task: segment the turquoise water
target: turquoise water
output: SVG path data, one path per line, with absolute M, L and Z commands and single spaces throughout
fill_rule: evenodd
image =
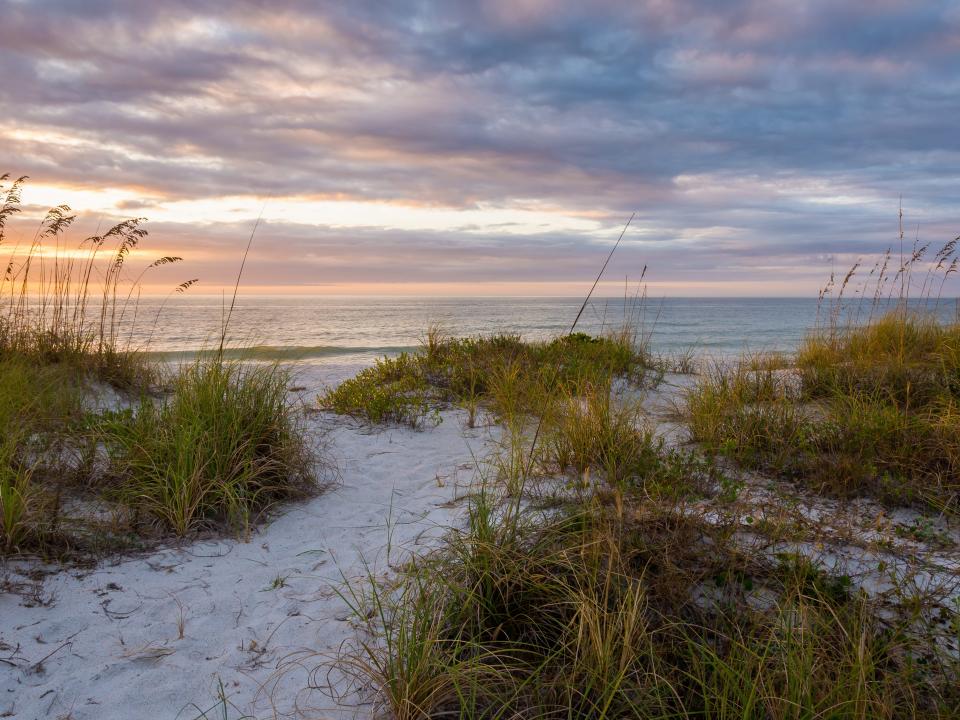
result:
M 430 324 L 438 324 L 450 335 L 473 335 L 500 332 L 518 333 L 529 339 L 547 338 L 568 331 L 583 301 L 573 298 L 396 298 L 240 296 L 231 319 L 229 336 L 235 345 L 258 346 L 254 354 L 264 359 L 300 360 L 311 363 L 367 363 L 377 356 L 415 347 Z M 746 351 L 791 351 L 817 321 L 817 299 L 773 298 L 668 298 L 646 300 L 641 308 L 630 302 L 630 311 L 636 315 L 654 353 L 674 354 L 692 349 L 701 354 L 730 357 Z M 217 344 L 224 310 L 220 297 L 194 296 L 167 303 L 157 319 L 158 304 L 141 300 L 132 342 L 173 358 L 190 356 L 201 348 Z M 623 297 L 593 299 L 582 315 L 576 329 L 593 334 L 622 323 L 624 315 Z M 954 300 L 945 302 L 941 312 L 954 314 Z

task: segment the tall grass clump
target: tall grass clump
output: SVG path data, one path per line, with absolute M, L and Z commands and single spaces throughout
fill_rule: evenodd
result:
M 891 502 L 925 502 L 935 506 L 957 508 L 960 493 L 960 325 L 955 318 L 944 316 L 941 292 L 958 265 L 955 239 L 927 260 L 928 247 L 916 245 L 894 273 L 891 269 L 892 253 L 888 250 L 861 285 L 855 286 L 856 264 L 836 287 L 833 278 L 820 294 L 819 325 L 804 338 L 789 368 L 764 367 L 749 359 L 706 375 L 687 397 L 686 408 L 693 437 L 713 451 L 722 452 L 749 466 L 775 470 L 843 495 L 868 492 Z
M 467 407 L 474 419 L 479 405 L 485 405 L 500 417 L 537 412 L 546 392 L 555 387 L 605 382 L 610 376 L 622 376 L 634 381 L 641 380 L 650 367 L 648 355 L 631 335 L 620 332 L 594 337 L 579 332 L 548 341 L 528 342 L 515 335 L 496 335 L 472 338 L 449 338 L 434 328 L 418 351 L 380 360 L 354 377 L 327 391 L 321 399 L 321 404 L 339 413 L 350 414 L 371 422 L 396 421 L 416 426 L 435 415 L 433 409 L 451 402 Z
M 533 454 L 539 472 L 548 477 L 567 476 L 581 488 L 638 489 L 657 497 L 679 497 L 706 493 L 721 480 L 718 468 L 698 456 L 678 448 L 669 448 L 663 439 L 655 436 L 636 397 L 618 395 L 612 388 L 613 376 L 599 384 L 585 383 L 554 390 L 541 417 L 539 447 L 523 451 Z
M 311 454 L 287 397 L 288 373 L 278 365 L 257 365 L 219 359 L 201 360 L 182 368 L 173 378 L 169 396 L 160 402 L 147 398 L 131 411 L 109 414 L 101 429 L 112 459 L 113 494 L 127 505 L 143 511 L 180 536 L 200 528 L 223 525 L 243 529 L 259 514 L 278 501 L 303 494 L 312 486 Z
M 809 414 L 802 406 L 797 388 L 789 373 L 767 369 L 759 369 L 749 357 L 731 366 L 719 362 L 707 368 L 684 401 L 690 433 L 711 452 L 721 452 L 749 465 L 764 463 L 779 467 L 788 462 L 792 450 L 805 442 L 809 429 L 807 425 Z
M 152 367 L 130 343 L 143 278 L 154 268 L 181 262 L 180 256 L 158 257 L 131 277 L 128 273 L 130 258 L 148 234 L 140 217 L 118 222 L 103 233 L 88 237 L 72 248 L 65 235 L 77 217 L 66 204 L 50 209 L 33 232 L 11 244 L 7 234 L 9 221 L 19 213 L 25 176 L 10 182 L 9 175 L 1 175 L 0 184 L 0 252 L 8 251 L 0 279 L 0 357 L 22 356 L 40 364 L 59 363 L 126 389 L 141 389 L 153 380 Z M 196 281 L 191 280 L 174 288 L 181 292 Z
M 655 494 L 701 493 L 717 478 L 716 468 L 686 452 L 671 450 L 645 426 L 635 389 L 660 378 L 647 349 L 650 335 L 642 331 L 637 309 L 642 300 L 638 295 L 634 304 L 626 297 L 623 323 L 598 336 L 574 331 L 547 341 L 525 341 L 518 336 L 503 334 L 470 338 L 452 338 L 435 326 L 429 327 L 418 351 L 385 358 L 324 394 L 320 403 L 335 412 L 349 414 L 371 422 L 402 422 L 416 427 L 429 420 L 440 422 L 439 408 L 453 404 L 467 409 L 467 425 L 474 426 L 481 410 L 500 427 L 500 444 L 505 452 L 495 455 L 494 472 L 509 497 L 522 496 L 532 473 L 552 484 L 566 481 L 566 488 L 581 491 L 600 485 L 610 488 L 641 485 Z
M 218 350 L 167 374 L 133 344 L 142 280 L 156 268 L 181 262 L 181 257 L 163 256 L 133 271 L 130 263 L 147 234 L 141 218 L 127 219 L 71 248 L 63 237 L 76 218 L 65 204 L 50 210 L 34 231 L 10 246 L 7 222 L 19 213 L 25 178 L 0 177 L 0 251 L 10 248 L 0 290 L 0 552 L 17 552 L 53 529 L 60 514 L 60 494 L 65 488 L 87 500 L 111 500 L 117 518 L 134 518 L 133 530 L 144 529 L 141 519 L 181 536 L 201 528 L 222 527 L 244 529 L 274 502 L 303 493 L 313 486 L 313 452 L 288 397 L 289 372 L 280 366 L 225 359 L 225 344 L 240 278 L 223 325 Z M 103 390 L 91 381 L 107 381 L 122 390 L 119 410 L 89 410 L 89 398 Z M 176 286 L 170 293 L 186 291 L 195 279 Z
M 358 617 L 368 622 L 371 638 L 355 646 L 341 661 L 363 683 L 377 686 L 384 709 L 397 718 L 472 717 L 615 718 L 857 718 L 949 718 L 958 711 L 957 665 L 925 644 L 921 631 L 893 617 L 883 621 L 874 602 L 806 561 L 789 558 L 771 559 L 738 549 L 724 529 L 683 513 L 628 500 L 611 506 L 591 500 L 545 520 L 497 512 L 483 494 L 472 505 L 468 526 L 437 554 L 415 560 L 397 586 L 346 594 Z
M 313 451 L 287 397 L 291 371 L 278 364 L 257 364 L 226 358 L 228 333 L 244 269 L 259 222 L 258 218 L 246 246 L 229 307 L 225 312 L 217 352 L 180 368 L 173 378 L 169 396 L 159 403 L 146 397 L 135 410 L 108 416 L 101 432 L 111 456 L 117 498 L 138 510 L 143 510 L 180 536 L 199 528 L 224 526 L 247 530 L 254 519 L 277 501 L 304 494 L 315 486 Z

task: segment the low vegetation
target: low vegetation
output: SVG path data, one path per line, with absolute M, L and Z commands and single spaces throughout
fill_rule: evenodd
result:
M 526 466 L 521 465 L 517 470 L 548 478 L 566 477 L 570 486 L 583 489 L 599 486 L 621 490 L 629 489 L 641 491 L 648 497 L 700 497 L 711 494 L 728 482 L 717 466 L 697 454 L 675 447 L 668 447 L 663 438 L 657 436 L 644 415 L 638 398 L 632 394 L 617 393 L 613 387 L 616 378 L 608 377 L 605 382 L 582 384 L 574 388 L 557 388 L 543 405 L 541 415 L 531 429 L 528 424 L 525 432 L 509 433 L 508 444 L 514 445 L 506 454 L 529 458 Z M 532 439 L 538 427 L 539 431 L 535 447 Z
M 525 512 L 498 512 L 485 494 L 472 504 L 469 526 L 434 555 L 413 560 L 396 586 L 371 585 L 368 595 L 355 590 L 346 596 L 369 634 L 340 661 L 364 683 L 374 682 L 384 706 L 395 718 L 451 717 L 640 718 L 948 718 L 960 711 L 958 660 L 939 645 L 920 616 L 882 607 L 840 575 L 831 575 L 801 555 L 765 553 L 738 538 L 732 526 L 624 493 L 604 501 L 598 494 L 538 521 Z
M 511 496 L 521 495 L 528 477 L 566 477 L 569 489 L 589 489 L 597 479 L 612 487 L 637 487 L 656 496 L 702 495 L 727 482 L 714 464 L 692 453 L 669 447 L 646 426 L 636 390 L 657 383 L 661 377 L 633 326 L 627 323 L 616 332 L 595 337 L 579 332 L 540 342 L 502 335 L 466 339 L 448 338 L 433 327 L 418 351 L 383 359 L 327 392 L 320 400 L 326 408 L 371 422 L 402 422 L 417 428 L 427 421 L 440 422 L 440 409 L 451 404 L 466 409 L 468 426 L 476 425 L 480 412 L 487 412 L 501 429 L 502 452 L 494 457 L 497 475 Z
M 159 257 L 131 271 L 134 255 L 147 235 L 141 217 L 124 221 L 70 249 L 64 236 L 76 218 L 65 204 L 50 210 L 32 235 L 10 242 L 10 222 L 19 212 L 24 179 L 0 178 L 0 250 L 9 248 L 0 295 L 0 552 L 64 556 L 77 550 L 100 550 L 146 531 L 183 535 L 200 528 L 244 528 L 275 501 L 302 493 L 312 486 L 313 457 L 287 397 L 288 376 L 280 367 L 226 360 L 222 350 L 168 374 L 131 343 L 142 279 L 156 268 L 181 262 L 178 256 Z M 83 517 L 67 517 L 66 503 L 111 508 L 111 522 Z M 98 400 L 109 385 L 119 391 L 115 408 L 103 411 Z M 196 280 L 177 284 L 171 292 L 184 292 Z
M 686 398 L 683 410 L 698 446 L 687 451 L 669 447 L 646 425 L 636 393 L 624 392 L 623 378 L 639 380 L 650 364 L 646 357 L 617 363 L 604 339 L 565 338 L 523 349 L 504 339 L 428 342 L 419 352 L 383 363 L 326 395 L 328 407 L 374 421 L 419 422 L 444 402 L 487 409 L 498 422 L 496 451 L 478 467 L 481 487 L 470 503 L 469 522 L 434 553 L 410 558 L 403 574 L 389 582 L 372 572 L 367 587 L 347 586 L 343 593 L 364 631 L 338 661 L 363 687 L 377 687 L 383 711 L 398 719 L 447 717 L 837 719 L 960 718 L 960 609 L 949 576 L 919 570 L 922 583 L 869 554 L 888 551 L 901 562 L 889 540 L 842 539 L 815 514 L 783 514 L 768 505 L 777 488 L 752 486 L 744 499 L 742 467 L 763 468 L 840 496 L 871 492 L 892 503 L 923 501 L 940 509 L 956 507 L 958 327 L 935 316 L 939 278 L 932 269 L 924 280 L 923 307 L 893 301 L 885 312 L 844 301 L 842 288 L 825 324 L 805 340 L 797 355 L 759 355 L 706 370 Z M 923 520 L 890 531 L 897 537 L 938 537 L 935 526 Z M 394 410 L 369 413 L 371 391 L 384 388 Z M 935 256 L 942 273 L 955 266 L 951 247 Z M 845 571 L 846 556 L 871 567 L 855 576 Z M 883 270 L 879 275 L 882 288 L 894 285 Z M 719 454 L 737 462 L 716 463 Z
M 380 360 L 351 379 L 328 391 L 321 399 L 321 404 L 339 413 L 352 415 L 374 423 L 389 421 L 418 426 L 428 419 L 439 419 L 434 410 L 443 404 L 455 403 L 467 408 L 473 420 L 480 406 L 488 407 L 500 418 L 511 417 L 519 413 L 539 413 L 549 398 L 565 389 L 577 390 L 596 383 L 608 383 L 612 375 L 639 382 L 650 369 L 649 359 L 644 349 L 636 347 L 636 334 L 628 330 L 597 337 L 575 333 L 544 342 L 528 342 L 515 335 L 497 335 L 473 338 L 449 338 L 433 327 L 418 351 Z
M 791 367 L 784 369 L 758 368 L 756 363 L 743 362 L 733 367 L 718 367 L 701 379 L 685 403 L 692 435 L 710 451 L 724 454 L 747 466 L 779 473 L 842 496 L 868 493 L 894 504 L 921 502 L 939 508 L 957 509 L 960 487 L 960 325 L 942 322 L 928 312 L 900 307 L 867 324 L 815 332 L 804 340 Z
M 960 608 L 939 602 L 941 585 L 928 581 L 922 589 L 892 575 L 895 594 L 873 595 L 827 553 L 821 563 L 812 547 L 826 538 L 815 526 L 791 528 L 753 517 L 754 508 L 737 500 L 741 484 L 698 453 L 669 448 L 646 428 L 636 402 L 613 391 L 614 375 L 539 395 L 535 415 L 501 412 L 500 445 L 481 468 L 480 490 L 471 501 L 468 524 L 431 555 L 412 557 L 399 577 L 388 583 L 372 572 L 366 589 L 349 584 L 343 593 L 363 631 L 337 662 L 364 687 L 375 686 L 383 711 L 397 719 L 456 717 L 630 718 L 873 719 L 960 717 Z M 736 392 L 753 397 L 797 393 L 770 361 L 761 373 L 758 362 L 736 377 Z M 544 483 L 553 488 L 546 510 L 537 510 L 545 496 L 533 489 Z M 793 420 L 777 420 L 785 433 Z
M 68 471 L 63 462 L 64 445 L 81 421 L 80 393 L 74 374 L 53 366 L 38 366 L 21 358 L 9 357 L 0 361 L 0 551 L 9 554 L 37 544 L 56 531 L 57 490 Z M 45 484 L 54 488 L 54 492 L 43 492 L 40 487 Z
M 306 493 L 312 486 L 312 458 L 288 401 L 289 374 L 277 365 L 244 365 L 238 361 L 201 360 L 180 369 L 173 379 L 168 396 L 160 403 L 147 396 L 134 408 L 105 414 L 100 424 L 100 435 L 111 457 L 109 493 L 128 507 L 141 510 L 181 536 L 198 528 L 227 526 L 245 529 L 258 514 L 280 500 Z
M 833 276 L 820 294 L 819 326 L 804 339 L 794 357 L 750 357 L 731 367 L 718 366 L 705 375 L 687 398 L 685 411 L 693 438 L 711 452 L 725 455 L 745 466 L 774 472 L 841 496 L 869 493 L 891 504 L 921 503 L 954 513 L 960 505 L 960 329 L 956 316 L 948 316 L 941 294 L 947 279 L 958 270 L 957 238 L 928 258 L 929 246 L 914 244 L 910 254 L 895 265 L 890 250 L 877 261 L 862 283 L 856 283 L 857 263 L 837 285 Z

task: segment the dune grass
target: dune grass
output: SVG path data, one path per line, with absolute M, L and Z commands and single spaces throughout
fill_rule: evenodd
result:
M 487 464 L 490 471 L 470 506 L 468 525 L 434 553 L 414 558 L 395 582 L 384 583 L 373 573 L 365 590 L 350 583 L 343 594 L 367 632 L 341 657 L 339 667 L 355 674 L 359 683 L 377 688 L 382 709 L 392 717 L 695 718 L 954 718 L 960 713 L 959 666 L 947 643 L 932 637 L 923 600 L 910 599 L 898 607 L 855 588 L 843 571 L 828 572 L 805 555 L 787 552 L 756 523 L 744 535 L 737 507 L 726 508 L 737 487 L 707 459 L 663 445 L 645 426 L 637 402 L 612 390 L 620 367 L 603 362 L 586 381 L 580 374 L 546 387 L 524 383 L 521 363 L 503 363 L 478 386 L 503 427 L 501 444 Z M 799 386 L 783 376 L 777 361 L 744 364 L 741 374 L 716 376 L 753 405 L 784 396 L 792 409 Z M 576 492 L 561 493 L 549 511 L 538 513 L 534 496 L 523 497 L 537 479 L 574 479 Z M 729 438 L 729 428 L 718 427 L 716 436 Z M 794 420 L 780 417 L 781 431 Z
M 366 588 L 349 583 L 343 593 L 365 631 L 339 661 L 363 687 L 376 687 L 381 711 L 395 718 L 728 718 L 768 720 L 960 717 L 958 608 L 940 604 L 931 578 L 930 596 L 891 575 L 891 591 L 874 592 L 869 582 L 846 575 L 839 555 L 816 549 L 832 539 L 816 522 L 788 527 L 758 516 L 756 498 L 735 502 L 744 481 L 720 471 L 711 458 L 720 454 L 843 494 L 873 491 L 894 502 L 925 500 L 941 507 L 954 503 L 953 446 L 955 326 L 916 312 L 864 313 L 857 322 L 831 308 L 828 325 L 809 336 L 796 357 L 768 354 L 709 369 L 685 399 L 686 419 L 705 454 L 668 448 L 646 426 L 636 399 L 616 391 L 617 378 L 646 365 L 579 361 L 575 344 L 538 365 L 491 342 L 466 363 L 438 341 L 361 379 L 342 396 L 327 394 L 330 404 L 364 417 L 364 387 L 389 367 L 401 378 L 416 378 L 417 403 L 455 402 L 487 408 L 501 426 L 500 440 L 469 508 L 468 524 L 428 556 L 413 556 L 398 578 L 387 582 L 373 572 Z M 560 492 L 544 507 L 531 487 L 560 479 L 576 492 Z M 933 273 L 924 280 L 925 300 L 937 302 L 927 289 L 938 284 Z M 952 249 L 936 258 L 952 266 Z
M 878 604 L 802 558 L 787 555 L 771 558 L 741 548 L 729 530 L 673 508 L 641 502 L 629 494 L 607 503 L 595 496 L 545 520 L 496 511 L 488 496 L 480 495 L 471 507 L 468 527 L 434 555 L 413 560 L 398 584 L 346 595 L 359 618 L 367 618 L 371 637 L 351 650 L 342 661 L 363 683 L 374 681 L 384 708 L 395 718 L 453 717 L 635 718 L 948 718 L 960 711 L 956 660 L 939 653 L 911 619 L 880 612 Z
M 886 272 L 892 257 L 888 251 L 864 282 L 848 297 L 857 265 L 844 277 L 838 292 L 821 312 L 821 323 L 803 341 L 793 358 L 748 357 L 731 366 L 718 366 L 709 371 L 686 398 L 685 411 L 693 437 L 712 452 L 726 455 L 746 466 L 771 471 L 799 480 L 816 489 L 844 496 L 867 493 L 893 504 L 923 503 L 955 512 L 960 506 L 960 324 L 944 315 L 939 294 L 948 276 L 957 270 L 956 240 L 948 243 L 924 265 L 926 247 L 915 247 L 896 273 Z M 821 294 L 821 301 L 833 289 L 833 279 Z
M 126 530 L 146 529 L 148 524 L 181 536 L 201 528 L 244 529 L 273 503 L 313 488 L 313 455 L 294 408 L 287 402 L 288 374 L 283 368 L 224 358 L 229 321 L 225 322 L 219 350 L 171 374 L 132 344 L 142 280 L 156 268 L 181 262 L 181 257 L 165 256 L 131 268 L 132 257 L 147 235 L 143 218 L 127 219 L 71 248 L 65 236 L 76 217 L 65 204 L 50 210 L 37 227 L 11 242 L 11 221 L 18 215 L 25 178 L 13 180 L 0 176 L 0 250 L 9 252 L 0 286 L 0 552 L 57 554 L 70 544 L 62 536 L 60 501 L 65 492 L 96 503 L 108 501 L 118 514 L 155 521 L 135 524 Z M 115 386 L 125 410 L 91 411 L 104 383 Z M 187 290 L 196 279 L 175 286 L 170 294 Z
M 312 457 L 288 399 L 289 372 L 277 364 L 251 364 L 219 359 L 205 359 L 181 368 L 173 377 L 169 396 L 161 402 L 146 397 L 134 409 L 106 414 L 99 430 L 111 456 L 111 494 L 129 507 L 143 511 L 180 536 L 197 529 L 224 526 L 247 529 L 256 516 L 278 501 L 307 493 L 313 485 Z
M 0 552 L 9 553 L 40 544 L 56 531 L 56 482 L 51 483 L 69 471 L 62 459 L 63 445 L 82 422 L 81 397 L 75 375 L 55 366 L 40 366 L 21 358 L 0 359 Z
M 444 336 L 437 328 L 430 328 L 420 350 L 380 360 L 354 377 L 327 391 L 320 403 L 338 413 L 352 415 L 374 423 L 391 421 L 420 427 L 426 421 L 439 419 L 434 410 L 441 405 L 452 403 L 466 407 L 474 420 L 480 405 L 488 407 L 499 417 L 509 417 L 519 413 L 537 413 L 556 388 L 577 388 L 604 381 L 612 375 L 639 381 L 650 368 L 649 358 L 642 347 L 636 346 L 631 335 L 621 333 L 595 337 L 580 333 L 562 336 L 547 342 L 528 342 L 515 335 L 497 335 L 473 338 L 452 338 Z
M 611 391 L 615 377 L 609 372 L 593 382 L 554 386 L 533 404 L 519 402 L 516 411 L 500 412 L 502 439 L 470 504 L 467 526 L 430 555 L 412 557 L 399 577 L 387 583 L 372 572 L 368 586 L 347 585 L 343 593 L 364 631 L 338 660 L 338 667 L 378 692 L 379 710 L 394 718 L 728 718 L 765 720 L 960 718 L 960 663 L 956 655 L 957 613 L 904 590 L 899 602 L 858 588 L 840 566 L 829 572 L 812 551 L 788 551 L 776 526 L 759 523 L 734 503 L 738 486 L 705 457 L 667 447 L 645 428 L 636 403 Z M 701 401 L 721 404 L 731 392 L 750 405 L 794 409 L 802 388 L 772 361 L 742 364 L 739 374 L 717 373 L 718 399 L 698 390 Z M 530 490 L 540 477 L 584 480 L 541 512 Z M 757 426 L 785 432 L 799 421 L 763 411 Z M 505 388 L 517 399 L 515 371 L 488 386 L 492 398 Z M 729 442 L 732 429 L 722 424 L 714 433 Z M 535 418 L 519 408 L 535 408 Z
M 604 381 L 555 387 L 542 403 L 538 420 L 539 435 L 536 447 L 532 445 L 536 427 L 527 427 L 525 433 L 510 433 L 507 440 L 516 447 L 508 452 L 528 458 L 527 466 L 521 470 L 534 471 L 541 477 L 567 477 L 569 483 L 585 489 L 595 486 L 607 488 L 639 490 L 651 497 L 690 497 L 707 495 L 728 482 L 718 467 L 707 459 L 680 448 L 668 447 L 664 439 L 656 436 L 636 397 L 617 393 L 612 386 L 616 379 L 609 375 Z
M 711 460 L 677 448 L 667 448 L 663 440 L 655 436 L 645 420 L 635 390 L 658 381 L 661 371 L 651 367 L 651 359 L 632 331 L 594 337 L 579 332 L 539 343 L 502 335 L 462 339 L 448 338 L 432 328 L 419 351 L 380 361 L 325 394 L 320 403 L 337 412 L 350 414 L 372 422 L 403 422 L 414 427 L 440 419 L 439 408 L 452 404 L 468 410 L 467 425 L 475 425 L 481 411 L 503 429 L 499 435 L 502 452 L 494 456 L 495 471 L 508 495 L 518 498 L 531 478 L 566 478 L 567 489 L 585 491 L 597 484 L 611 488 L 636 488 L 655 496 L 701 496 L 732 485 Z
M 960 485 L 960 357 L 957 353 L 960 326 L 942 323 L 927 315 L 895 310 L 868 325 L 853 327 L 832 334 L 814 333 L 804 340 L 790 370 L 755 369 L 756 363 L 742 362 L 733 367 L 718 367 L 702 379 L 685 400 L 692 436 L 712 452 L 720 452 L 748 466 L 777 472 L 841 496 L 868 493 L 895 504 L 919 502 L 957 510 Z
M 119 222 L 100 235 L 88 237 L 71 249 L 65 236 L 76 217 L 66 204 L 50 209 L 33 232 L 11 243 L 7 235 L 9 222 L 21 211 L 20 202 L 25 176 L 10 182 L 7 174 L 0 177 L 0 251 L 8 251 L 0 286 L 0 357 L 21 357 L 40 364 L 61 364 L 124 389 L 144 389 L 153 379 L 153 367 L 128 341 L 135 320 L 142 279 L 154 268 L 181 262 L 181 257 L 167 256 L 156 258 L 131 279 L 127 274 L 130 257 L 148 235 L 141 217 Z M 187 281 L 176 288 L 182 292 L 196 281 Z

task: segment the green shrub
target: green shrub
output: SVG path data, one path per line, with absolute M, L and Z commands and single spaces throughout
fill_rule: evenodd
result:
M 417 362 L 406 352 L 392 359 L 378 359 L 373 366 L 361 370 L 356 376 L 341 383 L 337 388 L 329 390 L 321 401 L 336 413 L 360 417 L 372 423 L 395 422 L 418 427 L 430 413 L 435 395 L 425 379 Z

